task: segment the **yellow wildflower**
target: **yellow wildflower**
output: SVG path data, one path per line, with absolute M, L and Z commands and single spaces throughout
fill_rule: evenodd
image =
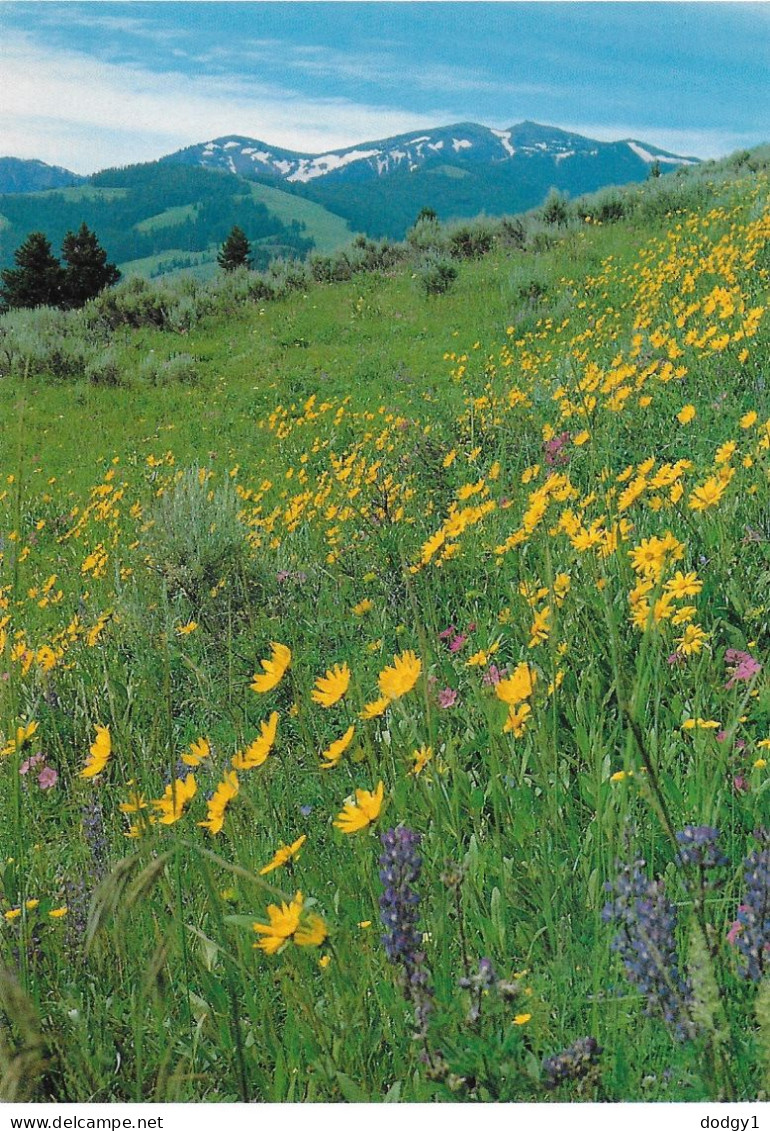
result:
M 495 686 L 496 696 L 509 706 L 514 707 L 532 695 L 537 677 L 535 670 L 525 662 L 520 662 L 511 676 L 505 679 L 501 679 Z
M 88 759 L 84 768 L 80 773 L 80 777 L 85 778 L 94 777 L 103 771 L 111 754 L 111 739 L 109 728 L 96 724 L 96 738 L 90 747 Z
M 273 711 L 267 723 L 263 722 L 260 725 L 260 735 L 241 752 L 237 753 L 230 761 L 234 769 L 243 771 L 259 767 L 267 760 L 276 737 L 277 726 L 279 719 L 278 712 Z
M 677 652 L 686 656 L 699 653 L 702 649 L 704 644 L 708 639 L 708 635 L 698 626 L 690 623 L 685 629 L 684 635 L 676 640 L 677 648 Z
M 265 875 L 282 866 L 297 855 L 304 844 L 307 838 L 306 834 L 303 834 L 289 846 L 281 845 L 276 851 L 271 861 L 259 871 L 259 875 Z
M 152 801 L 153 806 L 163 814 L 159 819 L 159 823 L 169 825 L 176 823 L 182 817 L 185 807 L 197 793 L 197 783 L 194 775 L 188 774 L 184 780 L 177 778 L 166 787 L 162 798 Z
M 291 651 L 285 644 L 271 642 L 271 657 L 267 660 L 263 658 L 260 662 L 264 672 L 255 674 L 250 686 L 252 690 L 258 693 L 264 693 L 273 689 L 280 683 L 291 662 Z
M 321 758 L 326 760 L 321 765 L 321 769 L 330 769 L 337 766 L 341 758 L 342 754 L 349 746 L 353 740 L 355 729 L 352 724 L 342 736 L 331 743 L 321 754 Z
M 413 757 L 414 763 L 412 768 L 409 772 L 410 775 L 419 775 L 428 763 L 433 757 L 433 747 L 424 745 L 413 752 Z
M 359 717 L 363 719 L 372 719 L 380 716 L 384 714 L 391 702 L 391 700 L 386 696 L 385 696 L 366 704 Z
M 355 790 L 355 801 L 348 800 L 334 822 L 334 826 L 347 834 L 351 834 L 369 826 L 380 814 L 384 797 L 384 783 L 380 780 L 374 792 L 359 789 Z
M 413 651 L 405 651 L 399 655 L 395 655 L 393 666 L 386 667 L 380 674 L 378 678 L 378 683 L 382 696 L 391 700 L 399 698 L 413 689 L 422 670 L 421 660 L 417 657 Z
M 224 779 L 219 782 L 213 795 L 207 803 L 207 816 L 206 820 L 198 822 L 199 827 L 207 828 L 211 835 L 217 835 L 223 827 L 225 811 L 229 803 L 239 793 L 239 782 L 235 771 L 230 771 L 225 773 Z
M 190 743 L 190 750 L 181 755 L 181 762 L 192 767 L 198 767 L 202 761 L 210 756 L 211 752 L 210 744 L 206 738 L 202 737 Z
M 289 904 L 283 902 L 280 907 L 272 904 L 267 907 L 268 924 L 253 923 L 254 931 L 265 936 L 253 945 L 268 954 L 274 954 L 281 950 L 292 937 L 296 945 L 305 946 L 317 946 L 323 942 L 328 933 L 323 919 L 315 914 L 306 914 L 303 919 L 303 894 L 299 890 Z
M 346 662 L 327 670 L 325 677 L 317 677 L 314 689 L 311 693 L 311 699 L 315 702 L 326 708 L 336 704 L 345 694 L 350 684 L 351 672 Z

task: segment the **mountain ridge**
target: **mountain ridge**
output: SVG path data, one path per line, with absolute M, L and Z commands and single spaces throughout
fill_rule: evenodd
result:
M 302 184 L 317 180 L 370 180 L 406 168 L 411 172 L 440 164 L 448 158 L 451 164 L 504 163 L 533 156 L 547 156 L 557 164 L 578 155 L 596 157 L 608 154 L 625 154 L 645 169 L 656 160 L 662 165 L 681 166 L 701 163 L 697 157 L 678 155 L 635 138 L 604 142 L 568 131 L 526 120 L 504 129 L 498 129 L 471 122 L 455 123 L 425 131 L 415 131 L 314 153 L 288 149 L 242 135 L 225 135 L 186 147 L 159 159 L 163 162 L 193 164 L 219 168 L 251 178 L 271 176 L 289 183 Z

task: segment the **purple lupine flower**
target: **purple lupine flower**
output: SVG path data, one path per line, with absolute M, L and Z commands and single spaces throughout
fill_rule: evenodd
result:
M 104 823 L 104 815 L 100 799 L 96 794 L 92 794 L 91 798 L 82 810 L 82 825 L 86 841 L 90 849 L 93 863 L 93 873 L 97 880 L 102 879 L 106 873 L 109 849 Z
M 559 1053 L 544 1059 L 542 1063 L 543 1084 L 546 1089 L 550 1090 L 567 1081 L 575 1081 L 584 1086 L 598 1080 L 598 1063 L 603 1049 L 593 1037 L 582 1037 Z
M 422 935 L 418 928 L 420 895 L 415 886 L 420 878 L 422 863 L 418 850 L 421 839 L 420 834 L 400 825 L 381 834 L 383 850 L 379 860 L 381 880 L 384 890 L 379 902 L 381 920 L 385 930 L 382 940 L 389 961 L 402 967 L 405 997 L 415 1005 L 416 1033 L 424 1038 L 427 1028 L 427 1019 L 431 1009 L 430 975 L 425 965 L 425 955 L 422 949 Z
M 649 880 L 644 872 L 645 860 L 639 859 L 632 865 L 622 865 L 615 881 L 605 885 L 605 889 L 616 897 L 606 904 L 602 914 L 603 921 L 619 923 L 620 929 L 613 942 L 613 949 L 620 954 L 628 978 L 646 997 L 648 1015 L 659 1011 L 681 1041 L 694 1037 L 694 1027 L 689 1015 L 690 987 L 679 972 L 675 937 L 677 920 L 675 907 L 666 896 L 664 881 Z
M 732 932 L 734 944 L 742 958 L 741 975 L 752 981 L 759 982 L 770 968 L 770 831 L 761 828 L 754 835 L 761 845 L 744 860 L 745 890 Z
M 719 832 L 715 827 L 687 825 L 682 831 L 676 833 L 676 839 L 680 847 L 676 862 L 681 866 L 697 868 L 701 872 L 704 886 L 712 886 L 713 881 L 705 877 L 704 873 L 708 870 L 722 868 L 728 864 L 728 859 L 717 844 Z

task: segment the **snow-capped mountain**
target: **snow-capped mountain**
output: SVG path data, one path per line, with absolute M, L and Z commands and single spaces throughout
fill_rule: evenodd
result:
M 26 193 L 73 186 L 82 182 L 85 178 L 64 168 L 47 164 L 40 160 L 9 157 L 0 157 L 0 194 Z
M 471 123 L 462 123 L 427 131 L 411 133 L 318 154 L 301 153 L 280 148 L 258 140 L 234 135 L 214 139 L 171 154 L 165 160 L 222 169 L 248 177 L 273 177 L 292 184 L 304 185 L 321 180 L 332 182 L 373 180 L 395 174 L 451 166 L 479 168 L 514 163 L 523 167 L 528 163 L 546 161 L 555 166 L 577 158 L 594 160 L 597 165 L 608 160 L 629 162 L 643 177 L 652 161 L 668 168 L 698 163 L 696 158 L 679 156 L 640 141 L 601 142 L 555 128 L 524 122 L 506 129 L 495 129 Z

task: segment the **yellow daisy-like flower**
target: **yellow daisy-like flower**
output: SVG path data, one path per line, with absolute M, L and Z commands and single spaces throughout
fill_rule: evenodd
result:
M 355 731 L 355 727 L 352 724 L 345 733 L 338 739 L 334 741 L 322 752 L 321 757 L 323 761 L 320 768 L 323 770 L 331 769 L 337 766 L 343 753 L 350 745 L 353 739 Z
M 380 698 L 366 704 L 359 717 L 366 720 L 375 718 L 383 715 L 392 701 L 386 695 Z
M 325 676 L 317 678 L 314 689 L 311 693 L 311 699 L 315 702 L 326 708 L 333 706 L 344 696 L 350 684 L 351 672 L 346 662 L 341 665 L 334 665 L 332 669 L 327 669 Z
M 721 499 L 727 487 L 727 482 L 715 475 L 695 489 L 690 496 L 688 503 L 690 510 L 701 511 L 717 505 Z
M 299 946 L 320 946 L 329 934 L 324 920 L 317 914 L 309 913 L 303 919 L 294 934 L 294 943 Z
M 708 720 L 698 717 L 696 718 L 690 718 L 684 721 L 682 725 L 682 729 L 687 730 L 701 729 L 710 730 L 719 730 L 721 726 L 720 722 L 716 720 Z
M 676 641 L 678 653 L 687 656 L 699 653 L 708 639 L 708 635 L 698 626 L 690 623 L 686 628 L 684 634 Z
M 303 834 L 289 846 L 281 845 L 276 851 L 271 861 L 260 870 L 260 875 L 265 875 L 282 866 L 297 855 L 304 844 L 307 838 L 306 834 Z
M 357 616 L 362 616 L 372 610 L 373 606 L 373 602 L 370 598 L 365 598 L 354 606 L 352 612 Z
M 503 728 L 504 732 L 512 732 L 515 738 L 519 738 L 523 736 L 527 722 L 531 715 L 531 706 L 527 703 L 522 703 L 521 705 L 510 710 Z
M 422 669 L 421 661 L 412 650 L 394 656 L 393 666 L 386 667 L 379 675 L 378 684 L 382 696 L 392 700 L 399 698 L 413 689 L 418 679 Z
M 171 825 L 181 819 L 185 808 L 195 795 L 197 791 L 197 783 L 194 775 L 188 774 L 184 780 L 177 778 L 165 788 L 163 797 L 152 801 L 153 806 L 161 812 L 162 816 L 158 819 L 160 824 Z
M 303 897 L 301 892 L 297 892 L 293 900 L 288 904 L 284 902 L 279 906 L 272 904 L 267 906 L 268 924 L 254 923 L 253 927 L 254 931 L 264 936 L 254 946 L 261 949 L 268 954 L 273 954 L 280 950 L 288 941 L 298 928 L 303 905 Z
M 184 636 L 191 634 L 198 628 L 198 622 L 191 620 L 185 624 L 177 627 L 176 630 L 177 635 Z
M 49 917 L 55 919 L 62 918 L 67 915 L 69 909 L 65 906 L 53 909 L 48 912 Z
M 343 809 L 337 816 L 333 825 L 348 835 L 368 827 L 380 814 L 384 797 L 384 783 L 380 780 L 374 792 L 359 789 L 355 791 L 355 801 L 346 801 Z
M 745 430 L 751 428 L 756 422 L 758 418 L 757 412 L 752 410 L 743 415 L 740 419 L 740 427 Z
M 94 777 L 103 771 L 112 752 L 109 728 L 96 724 L 96 737 L 89 749 L 89 756 L 84 768 L 80 773 L 80 777 L 85 778 Z
M 197 823 L 201 827 L 207 828 L 211 835 L 217 835 L 223 827 L 225 810 L 230 802 L 239 793 L 239 782 L 235 771 L 230 771 L 225 773 L 224 779 L 219 782 L 213 795 L 207 803 L 207 819 Z
M 413 767 L 409 771 L 409 775 L 419 775 L 425 767 L 433 758 L 433 748 L 425 745 L 414 751 L 413 756 Z
M 257 693 L 265 693 L 275 688 L 280 682 L 291 663 L 291 652 L 287 645 L 271 641 L 271 657 L 260 661 L 263 671 L 254 675 L 250 688 Z
M 303 894 L 298 891 L 291 902 L 268 906 L 267 911 L 269 924 L 253 923 L 254 931 L 265 936 L 253 945 L 268 954 L 278 953 L 292 938 L 297 946 L 319 946 L 329 934 L 322 917 L 313 913 L 303 915 Z
M 677 571 L 673 579 L 669 580 L 665 586 L 666 591 L 676 599 L 697 595 L 701 590 L 704 584 L 697 577 L 697 573 L 691 572 L 684 574 L 680 571 Z
M 696 410 L 692 404 L 686 404 L 677 414 L 677 418 L 682 425 L 687 425 L 696 417 Z
M 0 751 L 0 757 L 4 757 L 19 751 L 28 744 L 37 731 L 39 725 L 35 720 L 27 724 L 17 727 L 16 736 L 8 741 L 4 747 Z
M 520 662 L 511 676 L 505 679 L 501 679 L 495 686 L 495 692 L 498 698 L 509 706 L 514 707 L 532 695 L 537 678 L 536 672 L 525 662 Z
M 208 739 L 201 737 L 190 744 L 189 752 L 186 752 L 181 755 L 181 761 L 185 764 L 192 767 L 197 767 L 201 764 L 203 760 L 209 757 L 211 753 L 211 748 Z
M 263 722 L 260 725 L 260 735 L 241 752 L 237 753 L 230 761 L 234 769 L 243 771 L 259 767 L 267 760 L 275 740 L 279 718 L 278 712 L 273 711 L 267 723 Z

